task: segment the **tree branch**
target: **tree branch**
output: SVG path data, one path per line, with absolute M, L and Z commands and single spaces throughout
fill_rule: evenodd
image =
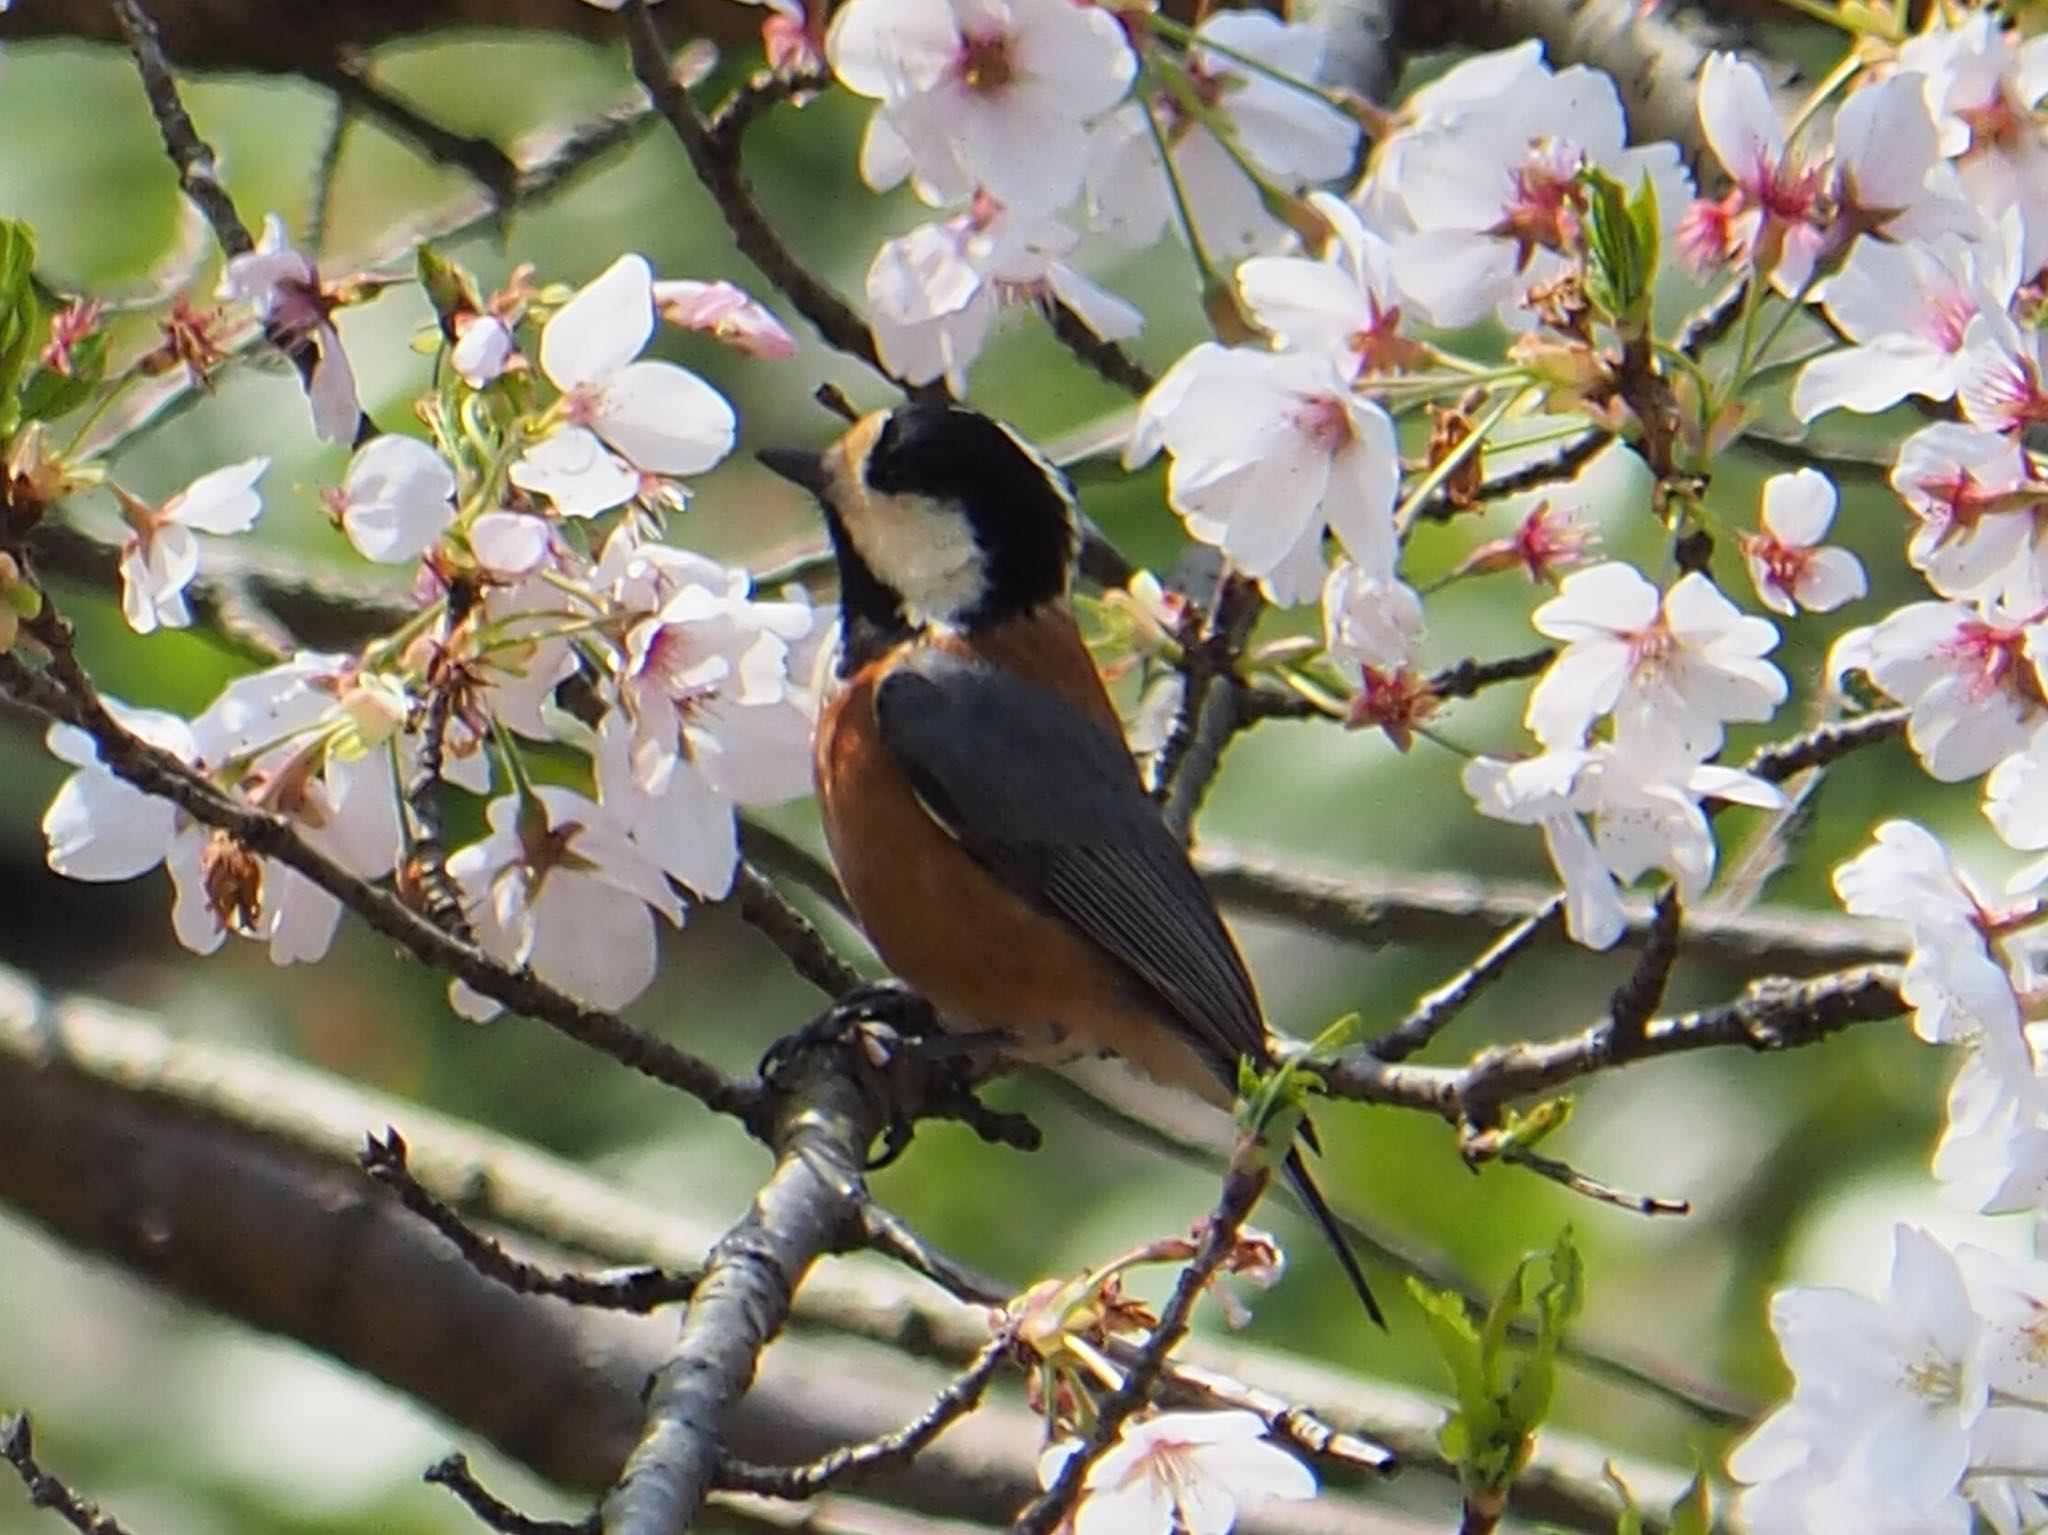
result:
M 25 1412 L 0 1419 L 0 1455 L 14 1470 L 26 1488 L 31 1507 L 53 1511 L 82 1535 L 127 1535 L 120 1523 L 78 1494 L 61 1479 L 45 1470 L 35 1458 L 31 1420 Z

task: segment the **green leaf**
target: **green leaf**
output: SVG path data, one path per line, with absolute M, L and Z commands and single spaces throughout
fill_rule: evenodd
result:
M 1669 1535 L 1709 1535 L 1713 1527 L 1711 1498 L 1707 1470 L 1703 1457 L 1695 1452 L 1694 1460 L 1695 1466 L 1694 1475 L 1689 1485 L 1669 1510 Z
M 22 419 L 54 421 L 83 405 L 104 377 L 107 337 L 103 332 L 96 332 L 71 347 L 72 371 L 69 376 L 39 365 L 30 375 L 20 395 L 19 408 Z
M 21 419 L 16 391 L 30 358 L 36 353 L 45 321 L 44 309 L 36 297 L 33 273 L 35 247 L 32 233 L 24 223 L 0 219 L 0 432 L 11 434 Z
M 1647 172 L 1632 197 L 1621 183 L 1594 167 L 1581 170 L 1577 181 L 1585 193 L 1585 217 L 1588 264 L 1585 290 L 1590 301 L 1626 338 L 1645 334 L 1650 317 L 1659 244 L 1656 196 Z
M 1570 1122 L 1575 1108 L 1575 1100 L 1569 1095 L 1540 1102 L 1526 1111 L 1510 1109 L 1501 1128 L 1499 1143 L 1500 1153 L 1533 1149 Z
M 1555 1392 L 1558 1354 L 1565 1328 L 1583 1306 L 1584 1269 L 1568 1228 L 1549 1252 L 1525 1256 L 1482 1319 L 1476 1322 L 1465 1300 L 1453 1292 L 1436 1292 L 1411 1278 L 1407 1288 L 1421 1310 L 1452 1381 L 1457 1407 L 1440 1433 L 1440 1443 L 1468 1491 L 1503 1492 L 1526 1464 L 1535 1432 L 1551 1410 Z M 1525 1345 L 1511 1337 L 1515 1319 L 1526 1316 L 1534 1323 L 1535 1338 Z

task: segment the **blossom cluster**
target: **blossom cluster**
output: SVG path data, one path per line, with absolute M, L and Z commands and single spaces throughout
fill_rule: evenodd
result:
M 663 518 L 687 499 L 683 478 L 713 468 L 734 445 L 734 411 L 702 377 L 643 355 L 661 316 L 715 331 L 755 354 L 782 355 L 788 336 L 746 296 L 720 285 L 656 283 L 645 259 L 627 255 L 575 293 L 536 292 L 525 275 L 486 300 L 456 273 L 442 315 L 447 385 L 421 413 L 427 436 L 377 435 L 356 451 L 323 509 L 364 559 L 411 569 L 418 617 L 354 654 L 304 652 L 232 682 L 194 719 L 112 705 L 129 728 L 250 803 L 281 815 L 347 872 L 419 895 L 423 777 L 487 797 L 487 834 L 448 855 L 443 875 L 482 947 L 602 1007 L 632 1001 L 655 975 L 658 922 L 681 923 L 688 902 L 724 897 L 737 867 L 736 808 L 793 798 L 807 790 L 813 661 L 831 625 L 802 593 L 761 598 L 745 573 L 660 540 Z M 328 950 L 341 908 L 332 894 L 117 778 L 82 731 L 56 726 L 50 749 L 75 768 L 44 816 L 52 868 L 80 880 L 118 880 L 164 865 L 175 884 L 174 929 L 188 948 L 211 953 L 231 934 L 263 941 L 279 964 L 318 959 Z M 159 503 L 111 485 L 128 527 L 121 563 L 124 613 L 139 632 L 188 624 L 202 537 L 246 533 L 261 516 L 264 459 L 212 471 Z M 258 251 L 229 262 L 222 295 L 251 304 L 276 337 L 301 331 L 317 349 L 309 395 L 322 433 L 352 436 L 359 410 L 332 308 L 339 300 L 272 219 Z M 456 1007 L 486 1017 L 496 1006 L 456 983 Z

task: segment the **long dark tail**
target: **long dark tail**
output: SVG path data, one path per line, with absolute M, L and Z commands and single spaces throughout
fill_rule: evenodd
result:
M 1287 1155 L 1284 1166 L 1288 1180 L 1315 1220 L 1335 1253 L 1350 1283 L 1372 1321 L 1383 1329 L 1387 1326 L 1384 1316 L 1369 1286 L 1361 1266 L 1334 1213 L 1314 1181 L 1299 1146 L 1295 1146 Z

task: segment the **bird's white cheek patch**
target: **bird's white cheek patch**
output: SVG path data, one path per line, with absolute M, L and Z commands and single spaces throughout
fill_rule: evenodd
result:
M 871 496 L 847 524 L 861 557 L 878 579 L 901 596 L 907 619 L 916 625 L 955 620 L 975 609 L 986 593 L 986 558 L 967 519 L 956 506 L 920 495 Z

